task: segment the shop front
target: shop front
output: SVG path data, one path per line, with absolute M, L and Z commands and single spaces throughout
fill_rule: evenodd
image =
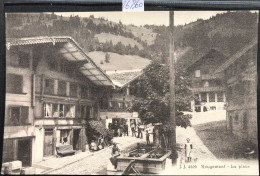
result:
M 138 113 L 134 112 L 133 113 L 127 112 L 100 112 L 100 116 L 107 129 L 113 130 L 115 136 L 118 136 L 118 129 L 121 128 L 122 130 L 126 129 L 128 130 L 128 134 L 131 134 L 131 124 L 135 124 L 135 128 L 140 121 L 141 121 L 139 117 L 138 119 Z
M 41 161 L 43 157 L 47 157 L 52 156 L 57 154 L 56 148 L 61 146 L 64 145 L 72 145 L 73 149 L 77 151 L 82 150 L 80 151 L 85 151 L 86 141 L 86 126 L 84 125 L 72 125 L 70 126 L 49 126 L 37 127 L 36 131 L 35 146 L 35 159 L 33 159 L 37 162 Z

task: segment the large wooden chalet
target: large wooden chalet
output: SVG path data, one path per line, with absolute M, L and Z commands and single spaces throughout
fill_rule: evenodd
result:
M 3 153 L 3 162 L 18 160 L 22 161 L 24 166 L 30 165 L 43 159 L 43 157 L 56 154 L 56 147 L 65 143 L 73 145 L 73 150 L 83 150 L 86 145 L 86 133 L 87 129 L 86 124 L 89 119 L 99 119 L 99 99 L 103 91 L 107 89 L 112 89 L 114 85 L 107 75 L 87 56 L 79 45 L 70 37 L 56 36 L 58 37 L 40 37 L 11 39 L 7 39 L 6 64 L 6 104 L 4 138 Z
M 224 63 L 216 69 L 214 73 L 215 75 L 224 74 L 224 81 L 226 85 L 227 99 L 227 117 L 226 115 L 227 123 L 227 128 L 231 133 L 252 143 L 258 146 L 257 133 L 257 40 L 255 39 L 246 46 L 232 56 Z

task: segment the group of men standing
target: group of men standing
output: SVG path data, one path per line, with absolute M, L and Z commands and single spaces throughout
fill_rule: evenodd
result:
M 140 124 L 140 126 L 138 123 L 137 127 L 134 123 L 131 123 L 131 125 L 132 137 L 142 138 L 141 139 L 143 138 L 143 133 L 142 133 L 144 130 L 144 125 Z M 137 136 L 136 134 L 137 132 Z
M 141 123 L 136 124 L 134 121 L 130 121 L 130 128 L 132 133 L 132 137 L 136 137 L 142 139 L 143 139 L 144 135 L 146 136 L 146 140 L 147 144 L 150 144 L 150 132 L 149 134 L 148 130 L 145 130 L 145 126 Z M 109 125 L 109 128 L 114 130 L 114 136 L 120 137 L 124 136 L 128 136 L 130 135 L 128 131 L 129 131 L 129 127 L 127 123 L 123 124 L 116 121 L 113 124 Z M 144 132 L 144 131 L 146 131 L 145 135 Z

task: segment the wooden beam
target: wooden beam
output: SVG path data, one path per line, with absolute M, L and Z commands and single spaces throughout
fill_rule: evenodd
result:
M 101 74 L 93 74 L 91 75 L 87 75 L 89 76 L 93 76 L 91 77 L 96 76 L 104 76 Z
M 86 70 L 98 70 L 95 68 L 80 68 L 81 71 Z

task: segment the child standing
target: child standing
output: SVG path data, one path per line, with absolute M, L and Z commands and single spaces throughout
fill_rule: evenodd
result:
M 185 145 L 185 157 L 186 157 L 188 162 L 190 162 L 192 157 L 191 155 L 192 149 L 193 148 L 191 142 L 190 144 L 190 139 L 189 138 L 185 139 L 187 140 L 187 143 Z

